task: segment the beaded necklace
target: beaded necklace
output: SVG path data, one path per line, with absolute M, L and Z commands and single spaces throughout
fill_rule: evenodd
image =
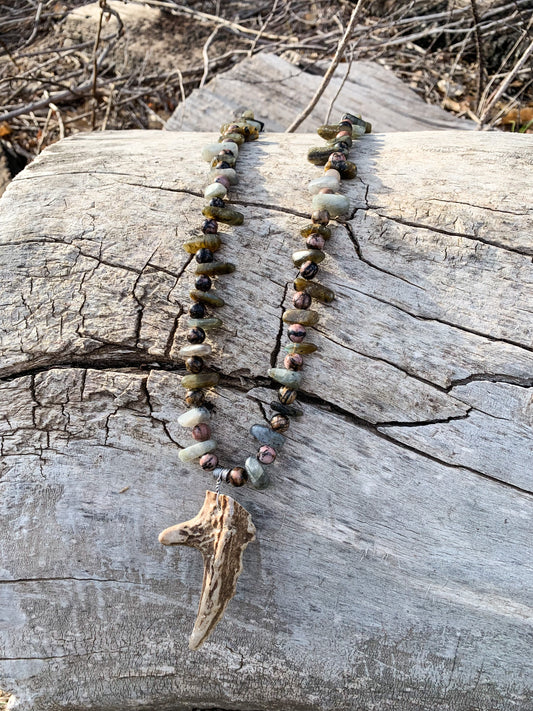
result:
M 285 441 L 284 434 L 290 426 L 290 417 L 299 417 L 304 413 L 295 402 L 302 380 L 303 356 L 318 350 L 313 343 L 305 343 L 306 327 L 315 325 L 319 319 L 319 312 L 309 309 L 314 299 L 328 305 L 336 296 L 331 289 L 313 281 L 326 254 L 322 249 L 331 236 L 330 218 L 343 218 L 349 211 L 349 199 L 338 192 L 341 180 L 356 177 L 356 165 L 347 159 L 353 139 L 371 130 L 370 124 L 351 114 L 344 114 L 339 124 L 319 126 L 318 134 L 329 141 L 326 146 L 308 150 L 308 161 L 325 167 L 323 176 L 311 181 L 308 187 L 313 196 L 311 222 L 299 231 L 306 241 L 306 248 L 293 253 L 292 260 L 299 271 L 294 281 L 293 308 L 284 311 L 283 318 L 290 343 L 285 346 L 284 368 L 270 368 L 267 375 L 279 384 L 278 399 L 269 404 L 274 413 L 268 425 L 254 424 L 249 431 L 260 444 L 256 456 L 249 456 L 242 466 L 225 467 L 220 465 L 210 427 L 211 407 L 206 401 L 206 390 L 217 385 L 220 377 L 216 372 L 204 372 L 204 357 L 211 356 L 212 348 L 205 341 L 207 332 L 222 326 L 221 319 L 207 314 L 207 309 L 223 306 L 225 301 L 217 294 L 210 293 L 214 277 L 231 273 L 236 267 L 228 262 L 215 260 L 214 254 L 222 245 L 218 230 L 218 222 L 236 226 L 243 224 L 244 216 L 229 205 L 228 190 L 238 182 L 235 168 L 240 148 L 244 142 L 257 140 L 264 124 L 256 119 L 251 111 L 245 110 L 234 122 L 222 124 L 219 142 L 204 147 L 202 157 L 212 165 L 204 195 L 210 202 L 201 210 L 205 218 L 201 235 L 185 242 L 182 247 L 196 258 L 196 286 L 190 293 L 188 344 L 179 351 L 189 372 L 180 382 L 186 390 L 185 402 L 191 408 L 178 418 L 178 424 L 190 429 L 195 443 L 179 451 L 180 460 L 187 463 L 197 459 L 201 469 L 211 472 L 216 481 L 216 492 L 207 491 L 203 507 L 195 518 L 164 530 L 158 538 L 165 545 L 181 544 L 198 548 L 204 556 L 204 576 L 197 617 L 189 642 L 190 649 L 198 649 L 210 635 L 235 592 L 245 547 L 255 538 L 255 529 L 249 513 L 231 497 L 219 493 L 221 482 L 239 487 L 249 481 L 254 488 L 265 489 L 270 482 L 265 467 L 273 463 Z

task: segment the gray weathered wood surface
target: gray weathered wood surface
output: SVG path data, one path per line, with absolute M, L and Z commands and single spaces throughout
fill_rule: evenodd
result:
M 533 349 L 531 137 L 456 131 L 370 135 L 356 144 L 360 178 L 344 186 L 354 206 L 349 224 L 336 227 L 321 277 L 339 296 L 331 307 L 319 307 L 321 322 L 312 338 L 321 348 L 305 365 L 303 418 L 290 427 L 288 442 L 273 469 L 273 485 L 265 491 L 233 490 L 252 515 L 259 535 L 244 553 L 245 570 L 224 619 L 200 653 L 188 652 L 187 641 L 195 617 L 202 572 L 202 559 L 195 551 L 163 548 L 156 539 L 161 529 L 197 514 L 210 477 L 179 462 L 178 449 L 189 441 L 175 420 L 182 410 L 180 347 L 191 269 L 179 244 L 198 228 L 206 166 L 198 158 L 207 135 L 134 131 L 76 136 L 51 147 L 12 182 L 0 202 L 1 382 L 0 687 L 15 693 L 11 705 L 19 711 L 189 710 L 194 707 L 270 711 L 391 710 L 531 710 Z M 247 219 L 242 227 L 228 229 L 223 254 L 239 266 L 236 274 L 219 278 L 226 304 L 214 362 L 226 378 L 216 397 L 215 434 L 228 461 L 241 461 L 256 448 L 247 431 L 274 395 L 264 372 L 279 356 L 280 317 L 291 296 L 291 252 L 302 244 L 298 232 L 310 207 L 304 184 L 320 172 L 304 160 L 313 135 L 267 135 L 241 151 L 236 197 Z
M 228 71 L 217 75 L 201 89 L 195 89 L 185 101 L 179 104 L 167 123 L 167 129 L 194 131 L 200 130 L 215 131 L 234 109 L 240 107 L 252 107 L 257 117 L 267 117 L 270 131 L 284 131 L 307 105 L 322 81 L 322 74 L 305 71 L 275 54 L 261 53 L 240 62 Z M 298 128 L 299 132 L 311 132 L 324 121 L 330 105 L 332 105 L 331 119 L 347 111 L 352 113 L 363 106 L 365 119 L 371 122 L 375 132 L 439 130 L 458 129 L 462 130 L 475 129 L 473 121 L 457 118 L 440 107 L 426 103 L 391 71 L 373 61 L 354 61 L 345 82 L 347 66 L 342 64 L 338 67 L 320 100 L 311 113 Z

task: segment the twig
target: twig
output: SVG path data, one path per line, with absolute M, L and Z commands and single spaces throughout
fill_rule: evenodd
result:
M 480 29 L 480 21 L 477 4 L 477 0 L 470 0 L 470 1 L 474 23 L 474 31 L 476 43 L 476 52 L 477 56 L 478 72 L 476 94 L 476 105 L 479 111 L 480 104 L 484 86 L 484 79 L 485 67 L 483 47 Z
M 329 105 L 326 115 L 324 119 L 324 124 L 328 123 L 332 109 L 339 95 L 343 88 L 345 83 L 349 76 L 353 61 L 353 54 L 349 60 L 345 74 L 342 80 L 339 85 L 338 89 L 332 99 Z
M 29 38 L 25 41 L 23 46 L 27 46 L 32 42 L 36 35 L 38 30 L 41 16 L 43 8 L 43 4 L 41 0 L 38 5 L 37 11 L 35 16 L 33 28 Z
M 111 89 L 109 94 L 105 113 L 103 121 L 101 127 L 100 131 L 105 131 L 106 129 L 109 118 L 114 95 L 114 87 L 112 84 L 110 88 Z
M 277 7 L 279 0 L 274 0 L 272 8 L 270 12 L 258 33 L 254 39 L 250 48 L 248 52 L 248 56 L 252 56 L 255 50 L 257 44 L 259 40 L 263 35 L 265 30 L 272 18 Z
M 179 84 L 182 102 L 186 101 L 186 97 L 183 80 L 183 75 L 180 69 L 175 70 L 178 75 Z
M 209 69 L 209 64 L 208 49 L 211 43 L 214 39 L 218 32 L 220 28 L 217 26 L 209 36 L 204 44 L 202 51 L 203 60 L 204 64 L 204 69 L 199 86 L 199 89 L 203 87 L 206 81 L 208 75 Z
M 326 88 L 344 53 L 344 51 L 350 39 L 352 30 L 359 13 L 363 0 L 359 0 L 352 13 L 345 32 L 339 43 L 336 51 L 331 63 L 326 72 L 320 85 L 308 105 L 296 118 L 286 130 L 286 132 L 294 132 L 313 110 Z
M 94 42 L 92 60 L 93 65 L 92 80 L 92 87 L 93 109 L 91 122 L 93 131 L 95 129 L 96 119 L 96 107 L 98 103 L 97 94 L 97 79 L 98 75 L 97 54 L 101 33 L 104 14 L 104 10 L 106 6 L 106 0 L 99 0 L 100 13 L 99 18 L 96 37 Z

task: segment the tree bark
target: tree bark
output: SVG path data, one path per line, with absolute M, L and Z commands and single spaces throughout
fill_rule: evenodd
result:
M 183 411 L 180 358 L 193 265 L 179 245 L 199 228 L 207 166 L 198 156 L 211 135 L 132 131 L 75 136 L 49 148 L 10 184 L 0 203 L 0 259 L 3 289 L 0 377 L 1 492 L 0 687 L 13 692 L 12 708 L 27 711 L 175 711 L 202 708 L 315 711 L 393 708 L 397 711 L 531 709 L 531 522 L 533 454 L 533 327 L 530 158 L 531 136 L 453 131 L 367 135 L 353 147 L 360 177 L 342 187 L 353 205 L 349 221 L 335 226 L 319 279 L 338 294 L 331 307 L 318 306 L 320 322 L 310 338 L 320 349 L 306 360 L 301 400 L 305 416 L 293 422 L 265 492 L 247 488 L 229 491 L 253 516 L 258 539 L 247 547 L 236 595 L 210 640 L 197 653 L 187 650 L 204 568 L 198 552 L 161 546 L 156 537 L 163 528 L 195 516 L 211 483 L 208 473 L 181 463 L 177 453 L 189 440 L 175 420 Z M 283 312 L 290 304 L 295 271 L 289 255 L 304 244 L 298 232 L 307 222 L 311 201 L 304 185 L 321 171 L 305 161 L 306 149 L 320 140 L 310 135 L 267 134 L 242 148 L 238 166 L 240 184 L 231 192 L 246 218 L 243 227 L 224 229 L 222 257 L 237 264 L 237 273 L 220 278 L 217 286 L 226 301 L 213 364 L 223 376 L 214 401 L 214 434 L 228 463 L 240 464 L 257 448 L 247 430 L 266 416 L 276 391 L 265 371 L 283 358 Z

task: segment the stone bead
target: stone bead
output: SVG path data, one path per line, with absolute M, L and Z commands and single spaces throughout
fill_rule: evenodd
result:
M 286 432 L 289 428 L 290 424 L 290 421 L 288 417 L 282 414 L 276 414 L 271 418 L 270 423 L 271 426 L 274 431 L 282 433 Z
M 212 286 L 212 282 L 208 275 L 200 275 L 195 281 L 195 286 L 198 291 L 206 292 L 210 290 Z
M 236 487 L 239 487 L 244 485 L 248 478 L 245 468 L 241 467 L 235 467 L 230 470 L 228 477 L 228 483 L 229 483 Z
M 311 249 L 318 250 L 322 250 L 325 245 L 325 239 L 321 235 L 316 233 L 312 233 L 306 240 L 306 246 Z
M 212 262 L 214 258 L 213 252 L 206 248 L 201 248 L 195 255 L 196 262 L 200 264 Z
M 341 124 L 332 124 L 319 126 L 317 130 L 318 135 L 326 140 L 334 140 L 338 132 L 344 128 Z M 352 139 L 355 139 L 364 134 L 363 133 L 361 127 L 353 125 L 351 131 Z
M 238 178 L 235 169 L 231 168 L 213 168 L 209 171 L 208 178 L 211 182 L 214 182 L 216 178 L 221 176 L 226 177 L 229 181 L 231 185 L 236 185 L 238 182 Z
M 198 373 L 202 371 L 204 366 L 204 362 L 202 358 L 198 356 L 193 356 L 185 359 L 185 365 L 187 370 L 192 373 Z
M 322 262 L 325 258 L 325 253 L 320 250 L 314 250 L 298 250 L 292 254 L 292 258 L 294 265 L 298 267 L 308 260 L 313 262 L 317 264 Z
M 312 202 L 313 207 L 317 210 L 321 210 L 323 209 L 328 211 L 332 217 L 348 214 L 350 207 L 349 199 L 345 196 L 340 194 L 323 194 L 319 193 L 313 197 Z
M 365 133 L 370 133 L 372 129 L 371 124 L 363 119 L 359 116 L 350 114 L 351 113 L 347 113 L 342 116 L 342 121 L 346 120 L 352 124 L 352 128 L 356 126 L 360 128 L 364 129 Z
M 211 434 L 211 430 L 209 426 L 205 423 L 199 423 L 192 428 L 191 434 L 194 439 L 201 442 L 205 441 L 210 439 Z
M 216 441 L 210 439 L 202 442 L 198 442 L 186 448 L 180 450 L 178 454 L 181 461 L 188 462 L 201 457 L 205 454 L 214 450 L 217 445 Z
M 295 405 L 282 404 L 282 403 L 274 401 L 270 403 L 270 407 L 274 410 L 282 414 L 289 416 L 299 417 L 303 415 L 303 410 L 299 407 Z
M 205 394 L 203 390 L 188 390 L 185 395 L 185 403 L 190 407 L 198 407 L 202 405 L 205 401 Z
M 262 464 L 268 465 L 274 462 L 276 458 L 277 454 L 274 448 L 268 445 L 262 445 L 259 449 L 257 453 L 257 457 L 258 461 Z
M 214 262 L 198 264 L 196 267 L 195 272 L 197 274 L 212 276 L 213 275 L 219 275 L 233 273 L 236 268 L 234 264 L 228 262 L 214 261 Z
M 214 317 L 209 318 L 199 319 L 188 319 L 188 326 L 191 328 L 201 327 L 204 331 L 216 328 L 218 328 L 224 324 L 221 319 Z
M 249 429 L 252 436 L 262 444 L 266 444 L 280 450 L 286 441 L 284 436 L 273 431 L 270 427 L 259 424 L 255 424 Z
M 329 158 L 330 154 L 334 152 L 334 148 L 326 146 L 324 147 L 313 147 L 308 150 L 307 157 L 308 161 L 315 165 L 325 165 Z
M 315 325 L 319 319 L 319 315 L 317 311 L 306 309 L 288 309 L 283 314 L 283 322 L 290 324 L 301 324 L 305 326 Z
M 187 241 L 182 246 L 185 251 L 190 254 L 196 254 L 198 250 L 205 248 L 213 252 L 217 251 L 220 247 L 222 243 L 220 237 L 216 234 L 207 233 Z
M 258 139 L 259 131 L 256 127 L 245 121 L 238 122 L 228 123 L 222 125 L 221 130 L 221 134 L 240 134 L 248 141 L 254 140 Z
M 347 160 L 334 160 L 333 156 L 338 154 L 332 154 L 331 158 L 328 162 L 325 167 L 329 169 L 329 168 L 333 168 L 339 171 L 341 175 L 341 178 L 346 180 L 355 178 L 357 174 L 357 169 L 356 165 L 352 162 Z
M 305 339 L 306 333 L 306 329 L 300 324 L 294 324 L 289 327 L 288 332 L 288 336 L 290 340 L 294 343 L 301 343 Z
M 178 352 L 178 355 L 183 358 L 187 358 L 193 356 L 207 356 L 211 354 L 212 350 L 211 346 L 208 344 L 199 344 L 197 345 L 191 345 L 182 347 Z
M 330 214 L 327 209 L 315 209 L 311 215 L 311 220 L 313 224 L 323 225 L 327 225 L 330 220 Z
M 217 220 L 223 223 L 235 226 L 242 225 L 244 221 L 244 216 L 240 212 L 228 207 L 217 207 L 209 205 L 203 208 L 202 213 L 206 216 Z
M 218 231 L 218 222 L 214 219 L 210 218 L 210 219 L 205 220 L 202 226 L 202 232 L 205 234 L 216 234 Z
M 292 389 L 297 389 L 301 384 L 303 377 L 303 373 L 282 368 L 270 368 L 267 372 L 268 376 L 283 385 L 291 388 Z
M 218 464 L 218 458 L 215 454 L 211 453 L 207 453 L 200 458 L 199 463 L 202 469 L 209 471 L 213 470 Z
M 177 421 L 180 426 L 187 428 L 191 428 L 201 423 L 209 421 L 211 416 L 209 410 L 204 407 L 195 407 L 195 408 L 188 410 L 177 418 Z
M 182 377 L 181 384 L 184 388 L 192 390 L 212 387 L 218 384 L 220 378 L 217 373 L 209 372 L 205 373 L 186 375 Z
M 232 142 L 236 144 L 240 147 L 245 141 L 245 137 L 240 134 L 236 133 L 229 133 L 220 136 L 219 141 L 224 143 L 228 142 Z
M 281 403 L 285 405 L 291 405 L 296 399 L 297 395 L 297 391 L 288 387 L 284 386 L 278 390 L 278 398 Z
M 339 189 L 339 181 L 333 176 L 323 176 L 313 180 L 308 183 L 308 189 L 311 194 L 316 194 L 320 189 L 325 188 L 329 188 L 335 191 Z
M 189 330 L 187 334 L 187 340 L 192 344 L 201 344 L 205 340 L 206 334 L 202 328 L 195 327 Z
M 298 371 L 302 369 L 304 361 L 300 354 L 287 354 L 284 359 L 284 365 L 286 369 L 294 371 Z
M 311 261 L 305 261 L 300 267 L 299 272 L 300 276 L 308 280 L 310 280 L 314 278 L 318 272 L 319 268 L 317 264 Z
M 204 190 L 204 196 L 206 199 L 210 199 L 214 197 L 218 197 L 222 198 L 226 196 L 228 191 L 226 187 L 223 184 L 215 182 L 208 185 Z
M 284 348 L 285 351 L 290 354 L 295 353 L 305 355 L 313 353 L 319 349 L 315 344 L 309 343 L 293 343 L 291 344 L 287 344 Z
M 194 301 L 200 302 L 204 303 L 213 307 L 220 307 L 225 305 L 225 301 L 220 297 L 214 294 L 210 293 L 206 293 L 199 290 L 191 290 L 189 294 L 190 298 Z
M 207 162 L 211 162 L 214 157 L 219 154 L 221 150 L 230 150 L 236 158 L 238 155 L 239 150 L 236 143 L 228 141 L 224 141 L 204 146 L 202 150 L 202 159 Z
M 236 164 L 236 158 L 231 154 L 226 154 L 221 151 L 215 156 L 211 162 L 212 167 L 234 168 Z M 226 164 L 222 166 L 221 163 Z
M 296 291 L 305 293 L 323 303 L 331 303 L 335 298 L 335 292 L 322 284 L 308 281 L 302 277 L 297 277 L 294 281 L 294 287 Z
M 264 127 L 264 123 L 262 122 L 251 119 L 247 119 L 247 123 L 256 128 L 259 132 L 263 131 Z
M 317 233 L 322 236 L 325 240 L 329 240 L 331 236 L 331 229 L 322 224 L 313 223 L 306 226 L 299 231 L 302 237 L 306 238 L 312 234 Z
M 215 180 L 214 182 L 222 185 L 227 189 L 225 190 L 229 190 L 230 186 L 230 182 L 226 177 L 222 176 L 218 176 Z
M 293 296 L 292 300 L 295 308 L 304 310 L 309 308 L 312 302 L 312 299 L 310 295 L 304 292 L 296 292 Z
M 256 457 L 247 457 L 245 464 L 245 468 L 252 486 L 259 490 L 267 488 L 269 484 L 269 477 L 259 462 Z
M 205 305 L 200 302 L 192 304 L 189 308 L 189 317 L 197 319 L 204 318 L 206 313 L 206 309 Z
M 334 141 L 334 145 L 340 142 L 346 145 L 348 149 L 352 147 L 353 143 L 353 140 L 351 136 L 351 131 L 345 130 L 338 132 L 335 136 Z

